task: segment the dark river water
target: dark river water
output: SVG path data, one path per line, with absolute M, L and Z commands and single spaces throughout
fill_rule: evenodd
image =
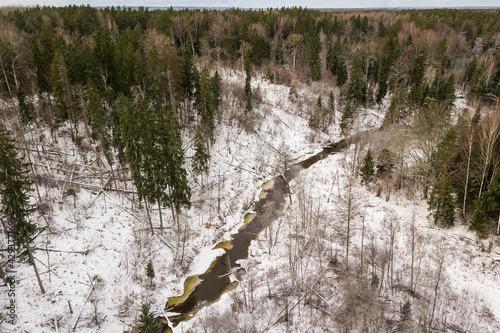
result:
M 346 145 L 346 141 L 342 141 L 326 146 L 322 151 L 298 163 L 292 164 L 284 174 L 276 177 L 263 184 L 259 200 L 254 206 L 252 213 L 247 213 L 244 218 L 244 224 L 237 232 L 231 236 L 232 240 L 219 243 L 214 248 L 224 248 L 225 253 L 215 259 L 211 264 L 208 270 L 202 274 L 188 277 L 184 284 L 184 295 L 169 298 L 165 309 L 168 314 L 168 318 L 175 327 L 181 322 L 190 319 L 203 307 L 218 301 L 224 293 L 234 289 L 237 285 L 236 281 L 231 282 L 230 276 L 238 270 L 237 260 L 248 258 L 248 252 L 251 241 L 256 239 L 261 232 L 279 217 L 285 205 L 288 194 L 288 183 L 302 171 L 329 155 L 341 151 Z M 162 332 L 170 331 L 165 323 L 162 328 Z

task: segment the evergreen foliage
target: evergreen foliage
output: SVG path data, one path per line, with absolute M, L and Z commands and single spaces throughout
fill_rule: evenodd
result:
M 322 66 L 320 56 L 321 49 L 322 49 L 318 33 L 314 33 L 311 39 L 309 47 L 309 64 L 310 76 L 312 81 L 319 81 L 321 78 L 321 70 Z
M 375 166 L 373 157 L 371 151 L 371 149 L 369 148 L 363 160 L 363 162 L 362 166 L 360 170 L 363 182 L 365 183 L 369 183 L 372 179 L 375 173 Z
M 214 134 L 215 128 L 215 108 L 219 101 L 214 94 L 214 82 L 211 81 L 208 70 L 206 67 L 202 70 L 199 82 L 200 92 L 200 101 L 198 106 L 201 119 L 200 123 L 203 128 L 204 133 L 208 139 L 212 139 Z
M 472 119 L 471 120 L 471 125 L 474 126 L 479 124 L 481 120 L 481 107 L 479 104 L 476 108 L 475 112 Z
M 321 95 L 319 95 L 317 100 L 316 105 L 311 114 L 309 121 L 309 126 L 314 129 L 316 129 L 320 128 L 320 125 L 323 119 L 322 120 L 323 114 L 323 105 Z
M 150 306 L 146 304 L 143 304 L 141 308 L 141 313 L 139 319 L 139 324 L 137 328 L 138 333 L 158 333 L 160 332 L 160 328 L 154 315 L 150 310 Z
M 446 133 L 438 145 L 435 154 L 433 162 L 434 178 L 433 188 L 429 202 L 429 208 L 434 211 L 434 219 L 435 223 L 441 223 L 446 226 L 449 227 L 454 225 L 454 211 L 456 204 L 454 196 L 453 198 L 451 181 L 454 170 L 454 163 L 457 153 L 457 134 L 454 128 L 452 126 Z
M 381 57 L 381 61 L 379 77 L 379 85 L 376 99 L 377 103 L 380 103 L 387 93 L 388 85 L 387 87 L 387 82 L 390 72 L 391 67 L 397 60 L 399 58 L 400 52 L 399 46 L 397 40 L 393 35 L 394 34 L 389 34 L 384 45 Z
M 332 90 L 331 92 L 330 90 L 328 103 L 329 113 L 329 124 L 332 123 L 334 123 L 335 125 L 336 119 L 335 100 L 335 98 Z
M 195 150 L 194 155 L 192 161 L 192 167 L 194 175 L 199 175 L 208 171 L 208 164 L 210 157 L 207 151 L 206 143 L 205 143 L 202 132 L 201 127 L 198 126 L 196 132 L 194 143 Z
M 383 148 L 379 154 L 377 158 L 376 169 L 377 176 L 381 177 L 391 175 L 394 167 L 395 161 L 395 157 L 393 152 L 386 148 Z
M 9 138 L 10 133 L 0 123 L 0 190 L 1 206 L 0 211 L 8 222 L 13 224 L 13 235 L 15 243 L 17 247 L 23 247 L 31 242 L 37 230 L 36 225 L 29 220 L 30 215 L 34 209 L 30 203 L 31 183 L 28 176 L 28 165 L 24 163 L 17 153 L 13 140 Z
M 355 67 L 351 71 L 349 82 L 347 89 L 346 97 L 350 100 L 354 100 L 362 105 L 365 105 L 367 101 L 367 87 L 365 79 L 361 68 Z
M 471 223 L 469 228 L 476 231 L 479 237 L 483 238 L 487 238 L 488 235 L 498 216 L 500 205 L 498 200 L 500 199 L 500 186 L 499 177 L 497 176 L 489 185 L 487 190 L 482 195 L 477 197 L 474 201 L 475 208 L 472 215 Z
M 151 259 L 150 259 L 147 264 L 146 269 L 146 276 L 150 279 L 150 283 L 152 286 L 152 282 L 155 276 L 155 273 L 153 264 Z
M 18 106 L 19 110 L 20 120 L 23 125 L 26 125 L 32 122 L 33 118 L 26 103 L 26 96 L 21 87 L 17 92 L 17 96 Z
M 342 117 L 340 123 L 341 136 L 346 139 L 349 135 L 351 130 L 353 119 L 353 112 L 350 100 L 348 100 L 343 111 Z
M 245 60 L 245 89 L 244 87 L 245 93 L 245 107 L 244 109 L 246 113 L 250 112 L 253 108 L 252 104 L 252 100 L 251 79 L 251 63 L 249 58 L 247 57 Z
M 276 40 L 276 46 L 274 60 L 277 65 L 281 65 L 285 64 L 285 60 L 283 50 L 283 43 L 282 38 L 279 38 L 279 36 Z

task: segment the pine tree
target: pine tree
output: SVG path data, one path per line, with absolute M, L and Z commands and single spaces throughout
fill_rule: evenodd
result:
M 93 82 L 89 79 L 87 84 L 86 95 L 86 104 L 88 112 L 88 121 L 90 125 L 92 138 L 98 142 L 98 151 L 102 151 L 108 162 L 112 163 L 111 144 L 111 139 L 109 131 L 108 122 L 111 119 L 107 113 L 100 94 Z
M 274 60 L 277 65 L 282 65 L 285 63 L 283 49 L 283 42 L 281 37 L 279 35 L 276 39 L 276 47 Z
M 411 319 L 411 304 L 409 300 L 405 302 L 405 303 L 401 308 L 400 314 L 401 313 L 400 321 L 404 323 L 409 322 Z
M 22 247 L 27 251 L 30 262 L 33 266 L 42 295 L 45 291 L 32 254 L 30 244 L 34 237 L 37 231 L 36 225 L 29 220 L 29 216 L 34 210 L 30 203 L 31 183 L 28 176 L 28 165 L 22 162 L 21 158 L 17 156 L 17 152 L 13 141 L 9 137 L 9 133 L 0 123 L 0 211 L 9 224 L 9 231 L 12 231 L 13 240 L 16 248 Z
M 328 103 L 329 109 L 329 124 L 334 123 L 335 125 L 336 121 L 336 115 L 335 104 L 335 100 L 334 95 L 332 89 L 329 94 L 329 99 Z
M 146 275 L 150 280 L 150 285 L 153 285 L 153 280 L 155 276 L 155 273 L 153 264 L 151 259 L 150 259 L 147 264 L 146 271 Z
M 346 96 L 349 99 L 353 99 L 357 102 L 363 105 L 367 103 L 367 85 L 361 68 L 356 67 L 351 70 L 351 73 L 349 83 L 347 87 L 347 91 Z
M 183 207 L 190 207 L 191 191 L 187 178 L 187 173 L 184 167 L 184 152 L 182 146 L 182 140 L 180 132 L 180 126 L 173 110 L 171 109 L 167 112 L 166 119 L 161 123 L 163 124 L 162 131 L 166 131 L 166 139 L 161 144 L 159 155 L 164 156 L 161 160 L 166 162 L 165 179 L 161 183 L 160 187 L 163 194 L 160 198 L 160 202 L 171 208 L 174 221 L 176 221 L 180 229 L 180 221 L 179 216 L 180 212 Z
M 251 80 L 251 65 L 250 58 L 246 56 L 245 61 L 245 75 L 246 73 L 245 80 L 245 109 L 244 109 L 246 113 L 247 113 L 253 110 L 252 101 Z
M 154 315 L 150 310 L 150 306 L 146 304 L 143 304 L 141 309 L 141 313 L 139 319 L 139 324 L 137 328 L 137 332 L 140 333 L 158 333 L 160 332 L 160 328 Z
M 347 67 L 345 61 L 343 57 L 342 57 L 340 58 L 339 58 L 337 70 L 337 86 L 340 87 L 344 85 L 347 81 L 348 77 Z
M 321 45 L 318 33 L 314 33 L 311 39 L 309 47 L 309 62 L 310 76 L 312 81 L 319 81 L 321 78 L 321 58 L 320 60 Z
M 353 120 L 353 111 L 352 109 L 350 100 L 348 100 L 344 109 L 341 120 L 340 125 L 341 135 L 343 138 L 347 138 L 350 133 L 351 128 Z
M 213 140 L 215 128 L 215 114 L 216 106 L 218 106 L 220 97 L 215 94 L 219 94 L 220 89 L 219 82 L 215 82 L 214 79 L 210 79 L 208 70 L 206 67 L 202 70 L 199 82 L 200 88 L 200 101 L 198 106 L 201 119 L 201 124 L 203 131 L 203 133 L 206 137 L 207 142 Z M 219 91 L 215 92 L 216 88 Z
M 194 82 L 195 78 L 194 71 L 195 73 L 195 67 L 192 60 L 192 53 L 184 50 L 183 55 L 183 67 L 182 86 L 184 98 L 188 102 L 187 105 L 190 105 L 189 101 L 191 101 L 193 97 L 195 86 Z
M 433 188 L 429 202 L 429 208 L 434 210 L 434 219 L 435 223 L 441 223 L 446 226 L 453 226 L 454 222 L 454 210 L 456 203 L 452 194 L 451 177 L 450 175 L 453 174 L 454 161 L 458 151 L 457 142 L 457 135 L 456 130 L 452 127 L 447 131 L 438 145 L 434 156 L 433 165 L 434 181 Z
M 137 116 L 129 100 L 125 96 L 120 95 L 116 102 L 117 106 L 117 110 L 120 120 L 120 126 L 123 134 L 123 138 L 125 149 L 125 156 L 132 176 L 132 180 L 138 192 L 139 200 L 142 200 L 143 194 L 142 186 L 143 178 L 141 173 L 142 157 L 142 152 L 140 140 L 140 135 L 138 125 L 136 120 Z
M 34 65 L 36 69 L 36 81 L 40 93 L 49 92 L 51 91 L 50 73 L 51 73 L 51 64 L 54 58 L 54 47 L 55 39 L 54 30 L 51 23 L 45 23 L 31 40 L 31 51 Z
M 51 68 L 53 87 L 54 94 L 56 98 L 58 106 L 58 114 L 60 119 L 66 120 L 68 116 L 67 95 L 66 91 L 69 84 L 67 76 L 67 70 L 62 55 L 58 52 L 56 52 L 52 63 Z
M 396 61 L 399 57 L 399 46 L 397 40 L 393 35 L 394 34 L 389 34 L 384 45 L 381 60 L 379 78 L 379 85 L 376 99 L 377 103 L 380 103 L 387 93 L 388 86 L 387 83 L 391 67 Z
M 482 195 L 477 197 L 474 201 L 475 208 L 472 217 L 471 223 L 469 228 L 476 231 L 479 237 L 484 238 L 488 236 L 490 229 L 499 213 L 499 203 L 498 199 L 500 196 L 500 177 L 498 176 L 490 182 L 487 190 Z
M 467 83 L 471 83 L 474 78 L 475 74 L 476 76 L 476 71 L 478 67 L 478 60 L 475 54 L 472 59 L 467 63 L 465 72 L 464 77 L 464 81 Z
M 220 105 L 221 99 L 221 78 L 218 72 L 217 70 L 211 80 L 214 109 L 216 111 L 218 110 Z
M 19 110 L 20 120 L 23 125 L 25 125 L 30 124 L 33 119 L 29 111 L 28 105 L 26 103 L 25 94 L 21 87 L 19 88 L 17 92 L 17 97 Z
M 395 161 L 395 154 L 388 149 L 387 148 L 383 148 L 377 158 L 376 172 L 379 177 L 389 175 L 391 175 L 394 167 Z
M 196 132 L 194 142 L 195 150 L 192 162 L 192 167 L 194 175 L 199 175 L 208 171 L 208 164 L 210 157 L 209 153 L 208 155 L 206 144 L 203 137 L 202 130 L 200 126 L 198 126 Z
M 374 170 L 375 164 L 374 166 L 374 161 L 373 157 L 371 153 L 371 149 L 369 148 L 367 152 L 363 161 L 363 164 L 360 171 L 361 171 L 361 175 L 363 180 L 363 182 L 368 183 L 371 181 L 375 173 Z
M 341 56 L 341 49 L 340 38 L 337 38 L 335 42 L 333 43 L 332 44 L 331 37 L 330 35 L 327 42 L 327 52 L 325 61 L 326 63 L 326 68 L 330 71 L 332 75 L 337 75 L 338 73 L 338 67 L 339 59 Z
M 478 125 L 480 123 L 481 119 L 481 107 L 479 103 L 478 106 L 477 106 L 474 114 L 472 119 L 471 120 L 471 125 Z
M 322 115 L 323 106 L 322 101 L 321 95 L 319 95 L 317 100 L 316 105 L 312 112 L 308 123 L 310 127 L 314 129 L 318 129 L 320 126 Z
M 441 222 L 444 226 L 449 227 L 453 226 L 455 218 L 454 218 L 456 203 L 455 199 L 452 194 L 452 188 L 450 179 L 448 177 L 444 182 L 441 195 L 438 206 L 434 215 L 434 220 L 437 222 Z

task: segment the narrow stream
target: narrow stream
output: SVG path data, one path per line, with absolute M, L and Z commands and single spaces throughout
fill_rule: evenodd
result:
M 188 277 L 184 284 L 184 294 L 178 297 L 170 297 L 166 305 L 165 311 L 174 314 L 167 316 L 174 326 L 193 317 L 201 308 L 217 302 L 223 294 L 237 287 L 237 282 L 231 282 L 230 275 L 235 273 L 240 266 L 235 262 L 248 257 L 248 251 L 251 241 L 256 239 L 263 230 L 279 217 L 284 207 L 288 193 L 285 177 L 290 181 L 298 175 L 300 171 L 307 168 L 331 154 L 336 153 L 346 146 L 346 141 L 342 141 L 328 145 L 319 153 L 289 167 L 284 176 L 280 175 L 268 181 L 261 186 L 262 190 L 258 202 L 254 205 L 252 213 L 247 213 L 244 218 L 244 224 L 237 232 L 231 236 L 232 240 L 219 243 L 214 248 L 223 248 L 226 252 L 215 259 L 205 273 Z M 163 323 L 161 332 L 170 332 L 165 319 L 160 317 Z

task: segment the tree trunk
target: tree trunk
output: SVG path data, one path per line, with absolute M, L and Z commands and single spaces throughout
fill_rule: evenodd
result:
M 150 230 L 151 228 L 152 235 L 154 235 L 154 229 L 151 218 L 149 210 L 148 200 L 145 197 L 144 199 L 145 207 L 148 219 L 150 226 Z
M 434 297 L 432 310 L 431 317 L 429 324 L 429 326 L 431 326 L 434 318 L 434 315 L 437 298 L 439 285 L 441 277 L 442 270 L 444 261 L 444 255 L 441 255 L 441 256 L 438 261 L 438 269 L 435 287 L 434 288 Z
M 469 180 L 470 166 L 471 158 L 471 154 L 468 154 L 468 159 L 466 175 L 466 181 L 464 191 L 464 195 L 462 211 L 462 215 L 465 219 L 466 209 L 466 203 L 468 188 Z
M 8 77 L 4 67 L 3 62 L 1 55 L 0 56 L 0 64 L 2 68 L 2 71 L 4 75 L 5 81 L 6 84 L 9 92 L 9 95 L 12 96 L 11 88 L 10 87 Z
M 348 206 L 347 225 L 346 244 L 346 262 L 345 267 L 346 273 L 348 270 L 349 248 L 350 242 L 350 229 L 351 215 L 352 201 L 351 194 L 349 194 L 348 201 Z
M 33 266 L 35 273 L 40 289 L 41 293 L 44 294 L 46 293 L 41 280 L 40 277 L 35 261 L 35 260 L 32 254 L 30 246 L 28 242 L 25 243 L 29 258 Z
M 410 285 L 410 293 L 413 294 L 414 271 L 414 267 L 415 239 L 415 217 L 414 215 L 412 219 L 411 230 L 411 269 L 410 276 L 411 274 Z
M 163 234 L 163 224 L 162 213 L 160 200 L 158 198 L 157 202 L 159 211 L 160 227 L 160 234 Z
M 364 239 L 365 223 L 366 209 L 366 205 L 365 207 L 365 214 L 363 215 L 362 228 L 361 246 L 360 264 L 360 273 L 363 274 L 363 263 L 364 245 Z

